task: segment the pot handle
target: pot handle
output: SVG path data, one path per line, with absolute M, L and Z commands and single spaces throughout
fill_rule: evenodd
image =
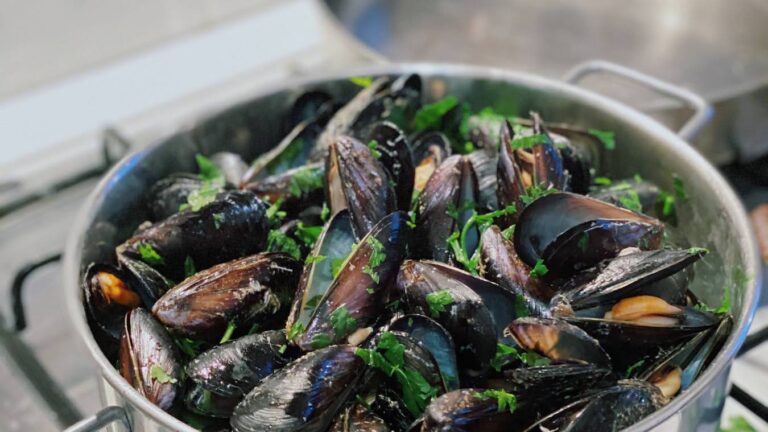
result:
M 596 73 L 609 73 L 640 84 L 660 94 L 679 101 L 693 109 L 695 114 L 678 130 L 677 134 L 689 143 L 711 119 L 714 111 L 711 105 L 699 95 L 684 88 L 666 82 L 633 69 L 603 60 L 591 60 L 586 62 L 579 64 L 564 74 L 563 80 L 574 85 L 586 76 Z
M 130 431 L 131 427 L 126 413 L 123 407 L 117 406 L 109 406 L 99 411 L 95 414 L 76 423 L 64 430 L 64 432 L 95 432 L 100 430 L 111 423 L 118 422 L 123 426 L 124 430 Z

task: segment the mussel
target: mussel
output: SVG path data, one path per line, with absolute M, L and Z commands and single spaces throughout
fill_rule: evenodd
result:
M 609 366 L 611 360 L 596 339 L 577 327 L 561 320 L 529 317 L 517 319 L 508 326 L 507 332 L 515 341 L 517 345 L 527 350 L 534 350 L 555 362 L 571 362 Z
M 391 430 L 383 420 L 361 404 L 354 404 L 343 410 L 336 418 L 330 428 L 328 432 L 388 432 Z
M 82 283 L 83 297 L 91 326 L 110 339 L 117 340 L 121 336 L 124 317 L 129 311 L 141 305 L 141 300 L 139 296 L 126 281 L 125 275 L 118 269 L 105 264 L 91 264 L 85 271 Z
M 295 168 L 273 175 L 252 181 L 243 185 L 243 189 L 254 193 L 261 199 L 279 206 L 280 210 L 285 211 L 290 215 L 295 216 L 308 207 L 322 205 L 324 195 L 323 186 L 324 168 L 322 164 L 316 163 Z
M 474 388 L 468 388 L 447 393 L 433 400 L 427 408 L 424 415 L 421 432 L 441 432 L 446 431 L 469 432 L 505 432 L 513 430 L 517 427 L 521 413 L 526 410 L 517 405 L 517 400 L 513 399 L 502 402 L 496 397 L 482 389 Z
M 179 209 L 186 203 L 190 193 L 201 188 L 204 182 L 197 175 L 184 173 L 173 174 L 155 183 L 150 190 L 147 201 L 152 220 L 157 221 L 165 219 L 179 212 Z

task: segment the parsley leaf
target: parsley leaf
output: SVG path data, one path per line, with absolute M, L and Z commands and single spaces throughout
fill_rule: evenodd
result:
M 322 222 L 326 222 L 329 218 L 330 214 L 330 210 L 326 202 L 323 202 L 323 206 L 321 210 L 320 216 Z
M 375 159 L 380 159 L 381 157 L 381 153 L 378 149 L 379 144 L 377 140 L 371 140 L 367 145 L 372 155 Z
M 430 293 L 426 295 L 426 300 L 430 310 L 430 314 L 433 318 L 437 318 L 439 314 L 445 311 L 447 306 L 449 306 L 455 302 L 451 294 L 448 290 L 443 290 Z
M 150 369 L 150 378 L 162 384 L 173 384 L 177 383 L 177 379 L 171 376 L 158 364 L 154 363 Z
M 413 122 L 413 127 L 418 131 L 438 127 L 443 117 L 447 113 L 458 104 L 458 99 L 454 96 L 448 96 L 433 103 L 423 105 L 416 113 Z
M 593 179 L 593 183 L 597 185 L 603 185 L 607 186 L 612 184 L 612 182 L 610 178 L 602 176 L 598 176 Z
M 138 251 L 142 260 L 148 264 L 153 265 L 158 265 L 162 266 L 166 264 L 162 256 L 148 243 L 142 242 L 138 242 L 137 247 Z
M 539 354 L 535 352 L 524 352 L 519 355 L 519 359 L 525 364 L 530 367 L 543 366 L 549 365 L 552 361 L 550 359 Z
M 175 338 L 174 341 L 181 351 L 189 357 L 193 358 L 197 356 L 201 350 L 202 343 L 198 341 L 194 341 L 190 339 L 186 338 Z
M 475 397 L 482 399 L 487 399 L 491 398 L 496 399 L 499 413 L 508 410 L 512 414 L 517 408 L 517 400 L 515 395 L 502 390 L 493 390 L 489 389 L 482 392 L 475 393 Z
M 288 190 L 289 194 L 295 197 L 301 197 L 323 187 L 323 170 L 312 167 L 304 167 L 295 171 L 291 177 Z
M 286 338 L 291 341 L 294 341 L 295 339 L 306 331 L 305 327 L 302 323 L 298 322 L 294 322 L 293 324 L 286 334 Z
M 225 219 L 225 217 L 224 213 L 214 213 L 213 216 L 214 225 L 216 229 L 219 229 L 220 227 L 223 223 Z
M 377 239 L 373 237 L 369 237 L 365 243 L 371 248 L 371 254 L 368 263 L 362 268 L 362 272 L 370 276 L 373 281 L 378 284 L 380 281 L 380 277 L 375 268 L 382 264 L 386 259 L 386 255 L 383 244 Z
M 641 359 L 628 367 L 625 376 L 626 379 L 629 379 L 635 371 L 636 370 L 642 366 L 645 362 L 645 360 Z
M 688 253 L 692 255 L 707 254 L 710 252 L 707 248 L 699 247 L 692 247 L 687 250 Z
M 230 321 L 228 324 L 224 334 L 223 335 L 219 343 L 222 344 L 228 342 L 231 338 L 233 333 L 236 328 L 236 326 L 234 322 Z
M 195 158 L 199 169 L 199 179 L 206 181 L 215 181 L 224 177 L 223 173 L 219 169 L 217 166 L 206 157 L 200 154 L 196 154 Z
M 331 260 L 331 271 L 333 279 L 335 279 L 343 268 L 344 265 L 348 257 L 347 255 L 347 257 L 343 257 L 335 258 Z
M 491 361 L 491 365 L 497 372 L 501 372 L 501 369 L 508 364 L 518 359 L 518 352 L 516 348 L 499 342 L 497 344 L 497 348 L 496 353 L 494 357 Z
M 268 219 L 271 226 L 279 225 L 280 221 L 286 217 L 286 212 L 279 210 L 284 201 L 284 197 L 280 197 L 275 203 L 271 204 L 269 208 L 266 211 L 266 215 Z
M 312 264 L 316 263 L 321 262 L 327 258 L 326 256 L 322 255 L 308 255 L 306 258 L 305 263 L 308 264 Z
M 303 222 L 299 221 L 296 228 L 295 235 L 298 239 L 302 241 L 305 245 L 310 246 L 314 245 L 321 233 L 323 228 L 322 226 L 306 226 Z
M 184 263 L 184 267 L 185 277 L 189 277 L 195 274 L 196 272 L 196 268 L 193 260 L 191 256 L 187 256 Z
M 524 194 L 520 198 L 523 203 L 527 205 L 542 197 L 550 194 L 557 191 L 553 188 L 543 188 L 539 185 L 534 184 L 527 188 Z
M 277 252 L 283 252 L 298 260 L 301 259 L 301 251 L 299 245 L 294 239 L 277 229 L 269 230 L 267 245 L 267 250 Z
M 534 135 L 523 136 L 516 138 L 511 141 L 511 145 L 513 149 L 529 149 L 537 145 L 541 144 L 545 144 L 549 142 L 549 140 L 547 136 L 543 134 L 532 134 Z
M 323 333 L 317 333 L 313 338 L 311 342 L 311 347 L 316 350 L 324 348 L 331 345 L 332 340 L 327 334 Z
M 684 201 L 688 200 L 688 195 L 685 188 L 683 181 L 677 174 L 673 174 L 673 188 L 675 195 L 680 201 Z
M 543 263 L 543 259 L 538 259 L 534 266 L 529 273 L 529 277 L 534 278 L 539 278 L 546 275 L 549 271 L 545 264 Z
M 191 191 L 187 197 L 187 203 L 181 205 L 179 210 L 184 211 L 188 210 L 197 211 L 206 205 L 215 200 L 217 195 L 222 191 L 226 181 L 221 171 L 208 159 L 204 155 L 196 154 L 196 160 L 199 170 L 198 176 L 203 182 L 199 188 Z
M 588 132 L 596 138 L 602 143 L 606 150 L 615 150 L 615 137 L 614 132 L 595 129 L 588 129 Z
M 373 82 L 373 77 L 369 76 L 360 76 L 356 77 L 352 77 L 349 79 L 352 83 L 361 87 L 366 88 L 371 86 Z
M 630 210 L 638 213 L 642 212 L 642 204 L 641 204 L 638 192 L 635 189 L 630 187 L 625 190 L 623 194 L 619 197 L 619 201 L 622 206 Z
M 335 334 L 338 337 L 343 337 L 348 335 L 357 329 L 358 325 L 356 318 L 350 315 L 347 307 L 344 303 L 331 313 L 330 318 L 331 324 Z

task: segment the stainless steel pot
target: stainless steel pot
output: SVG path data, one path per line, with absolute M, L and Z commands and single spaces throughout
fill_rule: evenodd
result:
M 730 365 L 745 336 L 756 307 L 761 283 L 761 263 L 747 218 L 739 200 L 715 169 L 675 133 L 644 115 L 624 105 L 566 83 L 501 70 L 452 65 L 418 64 L 413 65 L 383 65 L 352 71 L 349 75 L 297 80 L 253 96 L 238 105 L 200 120 L 174 133 L 147 149 L 129 156 L 111 170 L 88 199 L 72 231 L 65 257 L 65 282 L 72 319 L 98 365 L 105 411 L 72 427 L 70 431 L 84 431 L 111 422 L 134 431 L 188 431 L 192 429 L 147 401 L 124 381 L 98 347 L 86 322 L 79 285 L 81 272 L 88 263 L 103 258 L 145 218 L 142 201 L 146 191 L 157 180 L 173 172 L 194 170 L 194 154 L 230 150 L 251 158 L 273 146 L 280 138 L 277 124 L 295 95 L 310 88 L 321 88 L 341 97 L 348 97 L 358 90 L 346 77 L 360 75 L 397 74 L 416 71 L 425 78 L 426 97 L 432 100 L 452 93 L 477 109 L 490 105 L 520 114 L 535 108 L 546 118 L 615 131 L 618 147 L 607 156 L 602 170 L 614 177 L 638 174 L 670 189 L 674 172 L 684 180 L 690 200 L 679 206 L 680 227 L 673 233 L 715 251 L 697 266 L 693 290 L 707 302 L 718 303 L 725 286 L 732 287 L 733 309 L 736 325 L 722 351 L 693 387 L 660 410 L 629 429 L 633 431 L 647 430 L 657 427 L 672 431 L 715 431 L 726 395 Z M 665 92 L 694 106 L 697 113 L 685 130 L 688 134 L 701 126 L 708 116 L 708 106 L 701 99 L 689 93 L 620 67 L 610 66 L 610 70 Z

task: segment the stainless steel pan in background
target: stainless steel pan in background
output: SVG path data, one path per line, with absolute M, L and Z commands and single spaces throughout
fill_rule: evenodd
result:
M 641 71 L 700 94 L 717 109 L 714 118 L 693 143 L 711 162 L 719 165 L 735 161 L 746 162 L 768 153 L 768 73 L 768 3 L 761 0 L 621 0 L 585 0 L 576 2 L 569 0 L 324 0 L 330 10 L 349 31 L 362 42 L 392 61 L 421 61 L 463 63 L 499 67 L 555 78 L 563 76 L 574 65 L 594 59 L 602 59 Z M 623 101 L 645 112 L 670 127 L 678 127 L 691 113 L 683 104 L 608 77 L 585 81 L 585 86 Z
M 255 95 L 243 95 L 243 102 L 224 111 L 215 113 L 171 134 L 147 149 L 129 156 L 111 170 L 91 195 L 73 227 L 66 251 L 64 272 L 70 312 L 76 328 L 97 364 L 104 411 L 73 426 L 69 431 L 89 431 L 108 423 L 131 431 L 189 431 L 193 430 L 146 400 L 121 377 L 99 348 L 87 324 L 80 291 L 81 272 L 87 264 L 108 254 L 145 218 L 143 200 L 148 189 L 157 180 L 173 172 L 195 169 L 195 153 L 209 154 L 224 150 L 237 152 L 249 159 L 275 145 L 280 137 L 276 126 L 295 96 L 308 89 L 319 88 L 346 99 L 359 89 L 349 81 L 348 76 L 417 73 L 424 78 L 425 98 L 430 101 L 451 93 L 476 108 L 514 105 L 516 112 L 525 113 L 533 108 L 552 121 L 566 121 L 614 131 L 617 138 L 617 146 L 600 170 L 611 176 L 622 177 L 638 173 L 665 188 L 672 188 L 672 173 L 678 174 L 685 182 L 690 200 L 678 209 L 678 217 L 683 221 L 675 231 L 696 245 L 710 248 L 713 252 L 695 266 L 696 276 L 692 288 L 702 299 L 713 304 L 719 301 L 725 286 L 732 286 L 735 326 L 723 349 L 693 386 L 662 409 L 627 430 L 643 431 L 655 428 L 667 431 L 715 431 L 726 396 L 731 363 L 746 334 L 757 304 L 762 273 L 761 262 L 748 220 L 740 201 L 716 170 L 678 135 L 647 116 L 623 104 L 570 84 L 526 74 L 479 67 L 432 64 L 384 65 L 348 71 L 342 75 L 295 80 Z M 689 92 L 621 67 L 605 63 L 597 65 L 600 69 L 633 80 L 693 107 L 695 114 L 682 130 L 688 137 L 706 122 L 710 108 L 702 99 Z M 573 79 L 581 77 L 591 68 L 581 68 L 574 73 Z

